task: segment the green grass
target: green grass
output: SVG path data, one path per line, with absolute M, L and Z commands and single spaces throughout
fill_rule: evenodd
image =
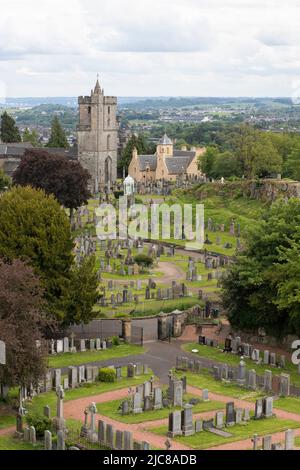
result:
M 178 436 L 173 439 L 185 445 L 195 449 L 205 449 L 211 447 L 247 439 L 252 438 L 254 433 L 255 433 L 261 436 L 287 430 L 287 429 L 296 428 L 300 426 L 297 422 L 290 420 L 282 420 L 274 417 L 274 418 L 259 420 L 251 420 L 245 425 L 236 425 L 226 429 L 233 435 L 231 437 L 225 438 L 218 436 L 206 431 L 201 432 L 188 437 Z M 167 431 L 167 426 L 162 426 L 157 428 L 151 429 L 151 432 L 161 435 L 166 435 Z
M 188 384 L 198 388 L 203 389 L 207 388 L 211 392 L 213 392 L 222 395 L 239 399 L 249 400 L 250 401 L 262 395 L 258 392 L 247 390 L 242 388 L 229 382 L 217 381 L 213 377 L 207 369 L 203 368 L 201 373 L 193 373 L 186 371 L 183 373 L 186 375 Z M 180 377 L 182 376 L 182 372 L 178 373 L 177 371 L 176 375 Z
M 87 384 L 78 388 L 65 391 L 65 402 L 85 397 L 92 397 L 107 392 L 119 389 L 127 388 L 131 386 L 136 386 L 147 380 L 149 380 L 152 374 L 150 373 L 146 375 L 137 376 L 134 378 L 125 378 L 127 368 L 122 368 L 123 379 L 112 383 L 97 382 L 91 384 Z M 56 408 L 56 394 L 54 390 L 34 397 L 31 404 L 29 401 L 26 405 L 29 410 L 35 413 L 43 413 L 43 406 L 49 405 L 53 416 Z
M 237 366 L 240 361 L 240 357 L 237 355 L 229 353 L 223 353 L 221 349 L 213 348 L 208 346 L 200 345 L 196 343 L 188 343 L 183 346 L 183 349 L 190 352 L 194 349 L 198 349 L 200 353 L 195 353 L 195 358 L 199 357 L 201 360 L 201 357 L 205 357 L 219 363 L 227 363 L 228 365 Z M 244 361 L 246 362 L 247 368 L 256 370 L 259 375 L 263 375 L 266 369 L 272 370 L 274 375 L 280 375 L 281 372 L 288 373 L 291 375 L 291 382 L 296 385 L 300 385 L 300 375 L 298 374 L 297 367 L 291 363 L 287 363 L 285 369 L 278 369 L 270 366 L 262 364 L 258 365 L 250 359 L 245 358 Z
M 0 436 L 0 450 L 42 450 L 43 448 L 42 444 L 38 443 L 37 445 L 33 447 L 30 443 L 25 442 L 12 436 Z
M 16 419 L 15 415 L 1 415 L 0 418 L 0 429 L 3 429 L 14 425 L 16 421 Z M 0 407 L 0 411 L 1 413 L 1 409 Z
M 105 361 L 110 359 L 122 357 L 126 357 L 132 355 L 136 355 L 145 353 L 145 349 L 140 346 L 129 344 L 122 344 L 105 350 L 95 351 L 90 351 L 74 353 L 66 353 L 55 356 L 50 357 L 49 362 L 49 367 L 54 368 L 60 368 L 68 366 L 74 366 L 91 362 L 101 361 Z
M 97 404 L 98 412 L 102 415 L 107 416 L 115 420 L 126 423 L 133 424 L 140 423 L 148 421 L 153 421 L 161 419 L 168 418 L 170 412 L 181 409 L 180 407 L 176 408 L 164 408 L 160 410 L 153 410 L 145 412 L 139 414 L 135 414 L 121 415 L 119 410 L 119 406 L 123 400 L 114 401 Z M 223 403 L 216 401 L 209 401 L 207 402 L 201 402 L 193 407 L 193 413 L 199 413 L 216 410 L 225 408 Z M 193 396 L 186 396 L 186 399 L 191 397 Z
M 289 397 L 283 397 L 274 401 L 274 407 L 278 409 L 284 410 L 292 413 L 296 413 L 300 415 L 300 400 L 299 398 Z
M 300 437 L 296 437 L 295 440 L 295 447 L 300 448 Z

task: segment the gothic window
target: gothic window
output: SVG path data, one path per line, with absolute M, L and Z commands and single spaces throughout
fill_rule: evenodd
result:
M 112 182 L 112 160 L 110 156 L 108 156 L 105 161 L 105 183 Z
M 111 124 L 110 118 L 108 118 L 107 123 L 108 129 L 110 126 L 110 122 Z
M 110 106 L 108 106 L 108 113 L 110 116 Z
M 110 135 L 108 135 L 107 138 L 107 148 L 109 151 L 110 147 Z
M 91 114 L 91 106 L 88 106 L 88 114 Z

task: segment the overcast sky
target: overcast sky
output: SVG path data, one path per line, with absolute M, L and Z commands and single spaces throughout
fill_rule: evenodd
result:
M 159 96 L 163 95 L 208 96 L 293 96 L 300 88 L 300 0 L 82 0 L 0 0 L 0 96 L 75 96 L 89 93 L 98 73 L 106 94 L 121 96 Z

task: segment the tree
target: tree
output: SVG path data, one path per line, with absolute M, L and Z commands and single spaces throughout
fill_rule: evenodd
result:
M 95 317 L 95 314 L 93 308 L 97 301 L 99 296 L 97 291 L 98 285 L 98 280 L 97 273 L 95 269 L 95 259 L 93 255 L 88 257 L 85 257 L 80 266 L 72 268 L 67 290 L 66 288 L 66 306 L 64 319 L 63 323 L 67 325 L 71 323 L 79 324 L 80 323 L 87 323 Z
M 19 260 L 14 260 L 9 265 L 0 260 L 0 324 L 1 338 L 6 344 L 6 365 L 0 367 L 0 383 L 12 386 L 23 386 L 38 385 L 38 381 L 43 377 L 46 371 L 46 363 L 47 349 L 41 332 L 44 325 L 47 323 L 43 314 L 43 294 L 38 277 L 34 274 L 33 269 L 28 266 Z
M 263 177 L 273 173 L 280 173 L 282 165 L 282 158 L 273 144 L 270 138 L 266 133 L 259 131 L 245 123 L 236 129 L 231 138 L 231 148 L 240 164 L 243 172 L 247 178 Z
M 86 204 L 90 195 L 88 188 L 88 181 L 90 178 L 88 171 L 84 169 L 78 161 L 73 161 L 69 160 L 64 156 L 57 154 L 53 155 L 43 150 L 31 149 L 27 149 L 18 167 L 14 173 L 13 178 L 14 183 L 20 185 L 25 186 L 29 185 L 35 188 L 42 189 L 48 194 L 53 194 L 63 206 L 70 209 L 70 218 L 72 219 L 73 210 L 84 204 Z
M 1 168 L 0 171 L 0 193 L 4 191 L 10 187 L 11 183 L 11 179 L 8 175 L 7 176 Z
M 18 258 L 28 262 L 34 269 L 35 273 L 39 276 L 45 291 L 45 298 L 48 303 L 48 311 L 62 321 L 64 316 L 63 306 L 65 291 L 65 287 L 68 283 L 73 262 L 73 242 L 69 222 L 64 210 L 60 206 L 53 196 L 47 196 L 43 191 L 30 188 L 15 187 L 9 191 L 3 194 L 0 199 L 0 256 L 9 262 Z
M 223 280 L 223 304 L 227 311 L 229 320 L 233 327 L 254 331 L 263 326 L 268 333 L 278 336 L 289 334 L 300 334 L 299 293 L 297 285 L 300 285 L 300 271 L 296 264 L 300 257 L 300 200 L 291 198 L 287 203 L 282 200 L 276 201 L 265 215 L 263 221 L 249 233 L 247 241 L 248 248 L 237 258 L 237 262 L 229 268 L 227 277 Z
M 229 178 L 234 176 L 238 177 L 242 177 L 242 171 L 241 164 L 233 153 L 228 151 L 220 153 L 219 151 L 217 154 L 214 161 L 213 166 L 211 173 L 214 178 Z
M 18 127 L 17 127 L 14 119 L 5 111 L 1 116 L 0 137 L 2 141 L 2 142 L 9 143 L 16 143 L 21 142 L 21 138 Z
M 119 162 L 119 168 L 123 168 L 123 166 L 127 170 L 132 159 L 132 153 L 134 148 L 136 148 L 138 152 L 138 154 L 146 154 L 148 149 L 147 144 L 145 137 L 141 134 L 137 137 L 134 133 L 132 135 L 128 141 L 126 146 L 123 151 L 122 154 L 121 158 Z
M 37 147 L 39 143 L 38 140 L 38 135 L 36 131 L 34 129 L 30 132 L 31 131 L 27 128 L 26 128 L 23 134 L 23 142 L 27 142 L 32 144 L 33 147 Z
M 48 142 L 47 147 L 62 148 L 68 148 L 69 146 L 64 129 L 63 129 L 57 116 L 55 116 L 52 122 L 51 129 L 51 134 Z
M 212 146 L 208 146 L 206 149 L 205 153 L 202 155 L 200 155 L 198 163 L 202 172 L 209 177 L 211 177 L 215 160 L 218 154 L 218 150 L 217 147 Z

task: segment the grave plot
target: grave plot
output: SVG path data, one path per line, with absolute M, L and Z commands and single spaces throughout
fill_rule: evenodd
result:
M 257 400 L 254 414 L 247 409 L 236 407 L 234 401 L 228 402 L 225 409 L 216 411 L 213 417 L 206 419 L 202 419 L 198 416 L 194 416 L 192 407 L 189 405 L 185 405 L 182 411 L 175 411 L 170 413 L 168 426 L 151 427 L 151 432 L 164 436 L 168 436 L 181 443 L 189 447 L 196 449 L 205 449 L 219 446 L 233 442 L 241 441 L 253 438 L 254 435 L 259 436 L 269 435 L 281 431 L 285 431 L 299 427 L 299 423 L 295 421 L 276 418 L 273 412 L 273 397 Z

